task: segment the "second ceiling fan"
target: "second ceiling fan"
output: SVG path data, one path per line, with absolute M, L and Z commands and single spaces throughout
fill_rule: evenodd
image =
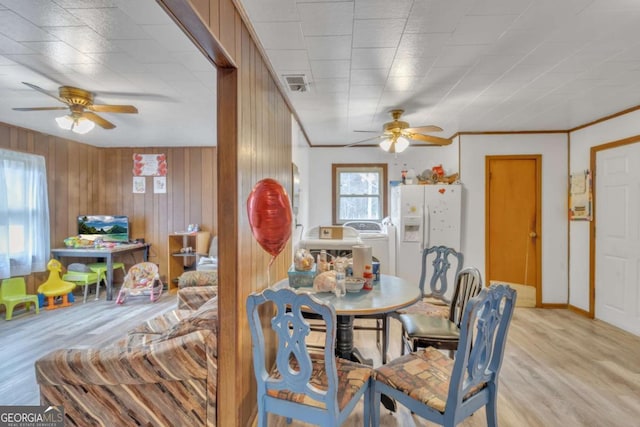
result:
M 419 145 L 433 145 L 440 146 L 447 145 L 451 143 L 450 139 L 443 138 L 425 134 L 425 132 L 439 132 L 443 129 L 434 125 L 430 125 L 414 127 L 410 127 L 409 123 L 399 119 L 405 111 L 401 109 L 394 109 L 390 111 L 393 120 L 384 124 L 382 128 L 382 134 L 374 137 L 368 138 L 346 146 L 352 146 L 378 139 L 383 139 L 379 144 L 382 149 L 391 153 L 398 153 L 404 151 L 410 144 L 410 140 L 419 142 Z

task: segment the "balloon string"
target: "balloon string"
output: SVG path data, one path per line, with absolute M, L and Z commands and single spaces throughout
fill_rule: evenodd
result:
M 267 280 L 268 286 L 271 286 L 270 273 L 270 269 L 275 259 L 275 256 L 272 256 L 270 262 L 268 263 L 267 270 Z

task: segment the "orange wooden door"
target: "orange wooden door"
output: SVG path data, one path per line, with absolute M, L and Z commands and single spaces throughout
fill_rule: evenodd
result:
M 487 156 L 486 164 L 486 283 L 493 281 L 506 282 L 519 285 L 518 292 L 531 301 L 530 305 L 540 306 L 541 302 L 540 269 L 540 237 L 541 223 L 540 219 L 541 195 L 540 189 L 541 183 L 541 155 L 521 155 L 519 156 Z

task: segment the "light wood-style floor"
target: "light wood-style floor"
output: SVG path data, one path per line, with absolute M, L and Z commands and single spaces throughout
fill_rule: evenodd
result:
M 500 427 L 566 427 L 589 426 L 625 427 L 639 425 L 640 415 L 640 338 L 620 330 L 603 322 L 590 320 L 567 310 L 546 310 L 517 307 L 511 327 L 500 382 L 498 410 Z M 124 332 L 147 318 L 175 308 L 175 295 L 165 295 L 154 305 L 144 298 L 132 298 L 122 306 L 102 300 L 75 303 L 74 307 L 50 311 L 42 310 L 39 315 L 16 312 L 12 321 L 0 317 L 0 405 L 38 405 L 39 399 L 33 364 L 38 358 L 52 350 L 67 347 L 92 347 L 111 342 L 121 337 Z M 412 415 L 401 406 L 396 414 L 381 409 L 382 426 L 428 426 L 432 424 Z M 356 331 L 356 343 L 365 356 L 373 359 L 375 364 L 381 363 L 372 332 Z M 460 425 L 470 427 L 487 426 L 483 409 Z M 350 427 L 362 426 L 362 408 L 361 404 L 344 425 Z M 270 416 L 269 426 L 286 427 L 286 421 L 280 417 Z M 399 355 L 399 339 L 392 339 L 390 357 Z M 398 323 L 392 320 L 392 336 L 399 336 Z M 306 426 L 294 420 L 290 426 Z
M 640 338 L 600 321 L 591 320 L 567 310 L 554 310 L 517 307 L 511 326 L 500 379 L 498 410 L 500 427 L 627 427 L 640 425 Z M 394 414 L 381 407 L 381 425 L 403 427 L 431 426 L 436 425 L 414 415 L 399 405 L 399 410 Z M 356 331 L 356 342 L 364 355 L 373 359 L 376 366 L 381 362 L 372 332 Z M 459 425 L 467 427 L 487 427 L 485 413 L 484 408 Z M 269 427 L 295 427 L 310 425 L 295 421 L 288 425 L 283 417 L 269 415 Z M 343 426 L 348 427 L 362 426 L 362 402 Z M 399 355 L 399 338 L 391 341 L 391 358 Z M 398 337 L 400 333 L 399 324 L 394 320 L 391 325 L 391 336 Z
M 105 292 L 101 292 L 101 300 L 95 301 L 95 294 L 89 294 L 86 304 L 82 302 L 82 295 L 76 295 L 75 303 L 71 307 L 52 310 L 41 309 L 39 314 L 35 314 L 33 307 L 30 312 L 25 312 L 21 305 L 14 313 L 11 321 L 4 320 L 4 313 L 0 314 L 0 405 L 39 405 L 39 391 L 35 377 L 34 361 L 51 351 L 62 348 L 83 348 L 98 347 L 120 339 L 126 332 L 147 319 L 176 308 L 176 295 L 164 292 L 160 299 L 154 303 L 150 302 L 148 297 L 129 297 L 124 305 L 117 305 L 114 301 L 105 301 Z

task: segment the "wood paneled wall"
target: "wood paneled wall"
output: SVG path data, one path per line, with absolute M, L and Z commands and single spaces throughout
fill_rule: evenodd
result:
M 220 311 L 218 402 L 218 426 L 247 426 L 256 413 L 256 389 L 251 357 L 251 341 L 245 309 L 246 297 L 251 293 L 268 287 L 268 275 L 272 282 L 284 278 L 291 261 L 291 245 L 286 247 L 271 268 L 269 276 L 266 270 L 270 257 L 254 240 L 248 222 L 246 201 L 254 185 L 261 179 L 268 177 L 276 179 L 290 192 L 291 186 L 291 113 L 232 0 L 157 0 L 181 25 L 218 67 L 218 157 L 220 222 L 219 297 Z
M 0 124 L 0 148 L 42 155 L 46 160 L 51 228 L 51 247 L 62 247 L 64 238 L 77 234 L 76 216 L 83 214 L 109 214 L 128 215 L 130 222 L 130 233 L 132 238 L 143 238 L 151 244 L 150 260 L 160 266 L 161 275 L 166 277 L 167 265 L 167 233 L 184 230 L 189 223 L 199 223 L 203 229 L 217 233 L 217 178 L 216 174 L 217 148 L 210 147 L 100 148 L 5 124 Z M 168 156 L 167 194 L 153 194 L 153 177 L 146 177 L 146 194 L 132 194 L 133 153 L 163 153 Z M 31 274 L 27 281 L 29 290 L 34 293 L 39 284 L 46 280 L 46 273 Z M 123 259 L 127 265 L 132 264 L 134 260 Z
M 239 261 L 241 266 L 252 266 L 252 268 L 240 268 L 238 278 L 241 292 L 238 297 L 237 359 L 239 363 L 236 375 L 236 387 L 241 387 L 240 415 L 245 418 L 240 425 L 247 425 L 248 419 L 256 410 L 256 389 L 251 356 L 251 339 L 245 309 L 246 297 L 252 292 L 264 289 L 271 284 L 268 280 L 269 275 L 272 283 L 285 277 L 291 262 L 291 248 L 290 243 L 277 258 L 271 269 L 270 275 L 265 271 L 271 257 L 256 244 L 251 232 L 246 211 L 244 205 L 254 185 L 261 179 L 268 177 L 278 180 L 290 194 L 291 185 L 291 114 L 279 92 L 247 30 L 243 26 L 241 36 L 242 54 L 237 60 L 239 68 L 239 99 L 240 122 L 238 140 L 238 167 L 240 179 L 239 184 L 239 195 L 242 206 L 239 227 Z M 249 264 L 243 260 L 250 260 Z
M 188 224 L 199 224 L 202 229 L 217 234 L 217 211 L 216 207 L 217 187 L 216 165 L 217 161 L 217 149 L 213 147 L 148 147 L 144 148 L 101 148 L 100 163 L 98 168 L 99 196 L 96 204 L 98 212 L 115 213 L 129 216 L 131 238 L 144 237 L 145 241 L 152 244 L 149 260 L 159 265 L 163 281 L 167 276 L 167 235 L 175 232 L 186 230 Z M 168 168 L 166 193 L 154 194 L 153 177 L 146 177 L 146 193 L 133 195 L 132 188 L 133 153 L 148 154 L 166 154 Z

